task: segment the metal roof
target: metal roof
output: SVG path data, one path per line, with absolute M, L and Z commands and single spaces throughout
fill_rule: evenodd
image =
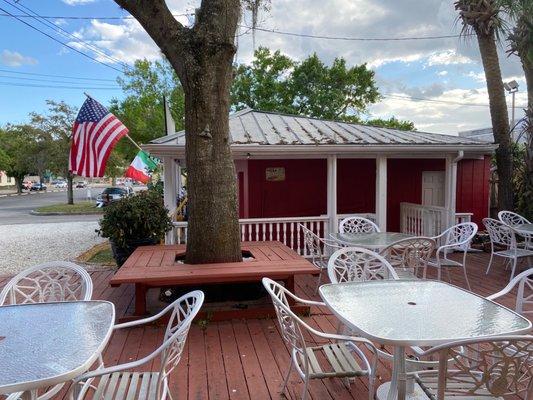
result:
M 232 153 L 235 158 L 250 157 L 279 157 L 283 154 L 298 158 L 331 155 L 343 155 L 352 156 L 356 154 L 376 155 L 380 154 L 406 156 L 425 155 L 440 156 L 463 151 L 470 157 L 479 157 L 493 152 L 497 145 L 472 138 L 415 131 L 407 131 L 298 116 L 246 109 L 230 115 L 229 120 Z M 153 140 L 141 147 L 158 157 L 183 157 L 185 150 L 185 131 L 179 132 Z

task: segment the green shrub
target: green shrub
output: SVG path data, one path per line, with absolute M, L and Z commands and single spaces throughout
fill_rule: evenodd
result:
M 104 210 L 104 215 L 100 223 L 100 229 L 96 232 L 103 237 L 108 238 L 118 246 L 124 248 L 128 247 L 130 243 L 141 240 L 148 239 L 159 241 L 164 237 L 165 233 L 172 229 L 172 221 L 168 214 L 168 210 L 164 207 L 163 200 L 157 192 L 153 191 L 144 191 L 135 195 L 110 204 Z

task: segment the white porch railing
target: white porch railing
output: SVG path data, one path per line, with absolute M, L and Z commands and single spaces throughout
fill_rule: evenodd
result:
M 447 210 L 443 207 L 422 205 L 418 204 L 402 202 L 400 205 L 400 228 L 401 232 L 419 236 L 436 236 L 446 229 L 446 220 Z M 472 213 L 455 213 L 455 223 L 471 222 Z
M 303 225 L 321 237 L 327 236 L 328 230 L 328 219 L 325 215 L 318 217 L 298 217 L 276 218 L 264 218 L 242 219 L 239 220 L 242 241 L 280 241 L 301 255 L 308 256 L 304 244 L 302 231 L 298 227 L 298 223 Z M 187 222 L 174 222 L 175 239 L 177 243 L 186 243 L 187 239 Z

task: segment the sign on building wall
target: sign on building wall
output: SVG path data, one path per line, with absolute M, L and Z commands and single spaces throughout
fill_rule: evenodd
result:
M 269 167 L 271 168 L 266 168 L 266 180 L 269 181 L 284 181 L 285 179 L 285 168 L 283 167 Z

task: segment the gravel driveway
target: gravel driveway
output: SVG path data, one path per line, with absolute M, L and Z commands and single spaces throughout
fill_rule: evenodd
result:
M 94 232 L 98 227 L 98 222 L 71 222 L 38 224 L 6 225 L 0 226 L 0 276 L 7 275 L 13 275 L 29 266 L 44 262 L 56 260 L 72 260 L 80 254 L 94 245 L 103 241 L 105 241 Z

